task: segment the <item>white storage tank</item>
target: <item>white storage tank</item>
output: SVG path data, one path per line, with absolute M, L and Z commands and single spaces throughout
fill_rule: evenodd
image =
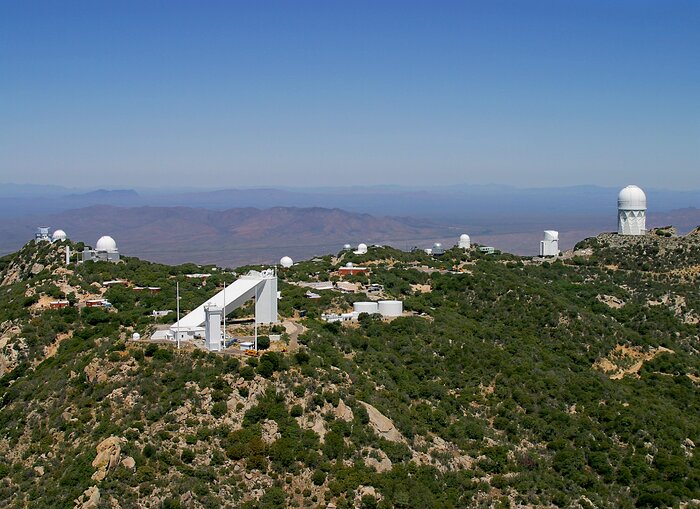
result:
M 371 302 L 363 301 L 361 302 L 355 302 L 353 305 L 353 311 L 359 315 L 361 313 L 375 314 L 379 312 L 379 310 L 377 302 Z
M 392 317 L 401 316 L 403 312 L 403 305 L 402 301 L 396 300 L 384 300 L 378 302 L 378 310 L 381 315 L 385 317 Z

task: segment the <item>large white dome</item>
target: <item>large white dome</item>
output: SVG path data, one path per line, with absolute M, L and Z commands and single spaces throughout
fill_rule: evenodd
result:
M 293 260 L 289 256 L 285 256 L 280 259 L 280 265 L 284 268 L 290 268 L 293 264 Z
M 470 237 L 469 235 L 465 233 L 460 236 L 460 241 L 470 241 Z
M 559 236 L 559 232 L 557 231 L 549 230 L 545 230 L 544 233 L 544 240 L 547 241 L 557 241 Z
M 628 185 L 619 192 L 618 199 L 618 210 L 646 210 L 647 206 L 645 193 L 638 187 L 634 185 Z
M 62 241 L 67 239 L 67 236 L 64 230 L 58 229 L 59 230 L 55 230 L 52 236 L 52 240 L 55 241 Z
M 112 252 L 117 251 L 117 245 L 113 238 L 109 236 L 102 236 L 97 242 L 95 248 L 96 251 L 103 251 Z

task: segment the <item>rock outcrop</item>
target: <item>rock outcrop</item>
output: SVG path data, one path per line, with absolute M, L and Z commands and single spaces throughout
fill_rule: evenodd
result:
M 100 490 L 95 486 L 93 486 L 87 489 L 86 489 L 84 493 L 77 499 L 75 501 L 74 509 L 96 509 L 100 501 Z
M 104 479 L 109 471 L 119 464 L 121 449 L 120 444 L 125 440 L 116 436 L 111 436 L 98 444 L 96 448 L 97 454 L 92 463 L 93 467 L 97 468 L 96 472 L 92 475 L 92 480 L 100 481 Z
M 399 442 L 406 443 L 405 439 L 397 429 L 392 421 L 381 413 L 373 406 L 365 402 L 357 400 L 361 404 L 367 409 L 370 425 L 379 436 L 393 442 Z

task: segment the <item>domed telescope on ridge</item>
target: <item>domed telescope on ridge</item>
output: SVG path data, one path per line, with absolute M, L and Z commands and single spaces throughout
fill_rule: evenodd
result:
M 646 235 L 646 212 L 647 206 L 645 193 L 638 187 L 634 185 L 629 185 L 621 190 L 618 196 L 618 235 Z
M 358 254 L 360 255 L 367 254 L 368 250 L 368 248 L 366 244 L 362 243 L 361 242 L 358 246 L 356 251 L 354 251 L 354 254 Z
M 83 262 L 90 261 L 103 261 L 118 262 L 120 259 L 120 255 L 115 240 L 109 236 L 103 236 L 98 239 L 94 250 L 91 250 L 86 247 L 82 253 L 82 258 Z
M 285 256 L 281 258 L 279 263 L 281 267 L 286 268 L 284 269 L 292 267 L 293 263 L 293 259 L 288 256 Z
M 60 229 L 53 231 L 52 238 L 52 242 L 56 242 L 63 241 L 67 240 L 67 235 L 64 230 Z
M 459 240 L 458 247 L 462 249 L 470 249 L 471 245 L 471 243 L 470 236 L 465 233 L 460 236 Z

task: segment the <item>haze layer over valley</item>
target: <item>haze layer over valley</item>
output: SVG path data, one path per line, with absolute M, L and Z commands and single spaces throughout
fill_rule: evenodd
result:
M 542 230 L 558 229 L 563 250 L 571 248 L 578 239 L 615 229 L 616 189 L 591 186 L 560 188 L 524 189 L 505 186 L 463 186 L 412 188 L 396 186 L 290 189 L 164 190 L 85 190 L 46 186 L 0 185 L 0 254 L 16 250 L 30 238 L 38 225 L 45 225 L 66 230 L 71 238 L 91 245 L 100 235 L 113 235 L 126 252 L 150 260 L 169 263 L 197 262 L 230 265 L 276 261 L 284 253 L 296 258 L 314 256 L 339 249 L 345 243 L 381 243 L 405 249 L 415 246 L 430 247 L 435 241 L 452 246 L 461 232 L 468 232 L 476 242 L 523 255 L 536 255 Z M 650 189 L 649 226 L 654 227 L 674 224 L 682 232 L 687 232 L 700 222 L 700 191 L 668 191 Z

